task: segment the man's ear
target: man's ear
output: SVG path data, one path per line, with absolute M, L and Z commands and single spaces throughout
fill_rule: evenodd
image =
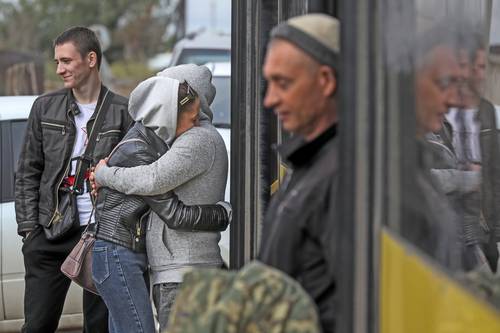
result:
M 90 67 L 97 67 L 97 56 L 96 52 L 92 51 L 90 51 L 87 55 L 87 59 Z
M 329 66 L 323 65 L 319 67 L 319 81 L 322 88 L 322 91 L 323 95 L 328 97 L 333 96 L 337 89 L 337 82 L 335 74 L 334 69 Z

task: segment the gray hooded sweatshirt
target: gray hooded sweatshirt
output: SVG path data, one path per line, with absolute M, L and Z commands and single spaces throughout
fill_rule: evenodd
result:
M 182 65 L 166 69 L 155 78 L 169 77 L 182 81 L 187 81 L 199 94 L 202 110 L 200 117 L 200 126 L 188 130 L 173 141 L 177 122 L 177 112 L 172 112 L 163 118 L 168 121 L 164 129 L 155 132 L 164 134 L 163 130 L 170 134 L 166 141 L 171 146 L 169 151 L 152 164 L 131 168 L 105 167 L 99 169 L 96 175 L 97 182 L 103 185 L 127 194 L 144 195 L 154 195 L 173 190 L 185 204 L 213 204 L 223 200 L 228 170 L 227 152 L 222 138 L 211 122 L 212 113 L 209 106 L 215 95 L 215 88 L 211 82 L 211 73 L 206 66 Z M 212 232 L 188 232 L 169 229 L 155 214 L 151 214 L 149 229 L 147 233 L 147 250 L 149 263 L 151 268 L 153 284 L 172 282 L 182 282 L 182 273 L 193 267 L 219 267 L 223 264 L 219 247 L 220 233 Z

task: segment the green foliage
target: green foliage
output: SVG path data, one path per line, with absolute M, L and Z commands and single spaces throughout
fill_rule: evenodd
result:
M 111 64 L 111 69 L 114 78 L 118 80 L 122 80 L 127 79 L 125 80 L 141 81 L 155 74 L 155 73 L 148 69 L 148 68 L 144 62 L 132 61 L 118 61 Z
M 52 57 L 52 40 L 65 29 L 77 25 L 88 26 L 94 24 L 102 24 L 110 30 L 113 48 L 124 50 L 119 58 L 132 59 L 144 59 L 160 51 L 165 51 L 161 41 L 165 31 L 165 27 L 172 18 L 162 14 L 171 1 L 159 0 L 108 0 L 104 1 L 76 0 L 20 0 L 16 3 L 8 0 L 0 0 L 0 49 L 14 49 L 20 51 L 43 53 L 48 57 Z
M 153 76 L 155 73 L 150 71 L 147 67 L 144 62 L 134 61 L 118 61 L 113 63 L 110 67 L 113 75 L 114 91 L 124 96 L 129 96 L 130 92 L 136 87 L 138 83 L 149 77 Z
M 45 64 L 44 83 L 45 91 L 62 88 L 62 82 L 55 72 L 52 41 L 63 31 L 72 26 L 88 26 L 96 24 L 103 25 L 108 28 L 111 39 L 111 44 L 104 54 L 111 66 L 111 70 L 114 76 L 111 83 L 116 92 L 126 96 L 135 87 L 137 83 L 154 74 L 146 68 L 147 59 L 158 53 L 168 50 L 165 40 L 166 28 L 169 24 L 182 30 L 182 25 L 183 16 L 178 14 L 185 0 L 30 0 L 0 0 L 0 50 L 16 51 L 31 54 L 43 55 Z M 168 39 L 168 46 L 174 45 L 175 39 Z

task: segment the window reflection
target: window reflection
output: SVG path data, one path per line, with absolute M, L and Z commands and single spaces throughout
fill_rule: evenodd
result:
M 494 27 L 500 19 L 500 9 L 488 10 L 488 1 L 443 1 L 419 0 L 415 2 L 416 28 L 414 32 L 402 31 L 408 38 L 415 37 L 415 42 L 412 48 L 406 51 L 413 56 L 415 143 L 415 164 L 413 186 L 402 189 L 406 194 L 402 202 L 403 216 L 400 227 L 401 234 L 458 279 L 465 280 L 473 290 L 495 304 L 500 305 L 500 271 L 497 267 L 500 242 L 500 101 L 496 92 L 500 84 L 500 59 L 499 47 L 490 42 L 493 35 L 490 31 L 490 21 Z M 403 152 L 403 156 L 410 156 L 408 152 Z M 399 69 L 407 70 L 399 64 Z M 395 56 L 387 55 L 390 60 Z

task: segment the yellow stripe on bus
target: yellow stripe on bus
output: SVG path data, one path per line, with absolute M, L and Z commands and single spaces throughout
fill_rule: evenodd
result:
M 406 246 L 399 238 L 398 240 L 385 230 L 382 234 L 381 280 L 380 278 L 381 329 L 382 333 L 500 333 L 500 313 L 491 306 L 473 295 L 434 266 L 417 254 L 411 246 Z

